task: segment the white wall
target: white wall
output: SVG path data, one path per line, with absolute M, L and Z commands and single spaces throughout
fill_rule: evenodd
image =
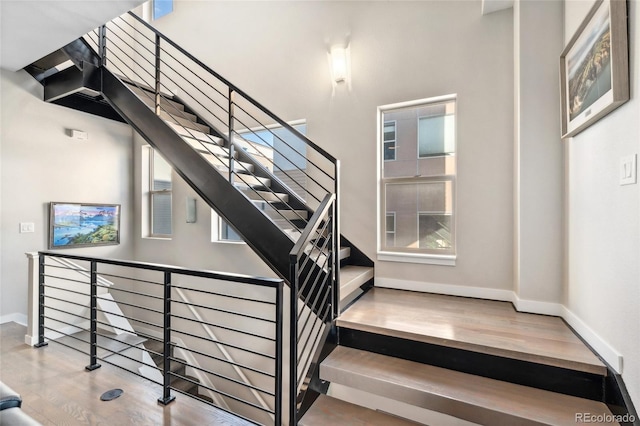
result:
M 400 279 L 511 290 L 513 274 L 513 190 L 513 71 L 512 14 L 509 10 L 482 17 L 480 1 L 398 2 L 204 2 L 178 1 L 172 14 L 155 22 L 157 28 L 285 119 L 307 118 L 309 137 L 342 161 L 342 232 L 371 258 L 376 258 L 376 107 L 380 105 L 453 93 L 457 93 L 459 110 L 458 205 L 458 261 L 456 267 L 376 262 L 377 278 L 391 277 Z M 326 54 L 331 44 L 350 41 L 353 68 L 352 91 L 340 86 L 333 97 Z M 211 16 L 220 18 L 211 26 Z
M 68 250 L 72 253 L 118 258 L 131 258 L 133 245 L 132 222 L 132 132 L 130 126 L 43 102 L 43 87 L 24 71 L 14 72 L 1 70 L 1 123 L 0 138 L 2 145 L 0 190 L 2 209 L 0 241 L 2 245 L 0 300 L 0 318 L 2 322 L 11 320 L 26 321 L 27 305 L 27 259 L 24 252 L 48 249 L 48 205 L 49 201 L 113 203 L 122 204 L 121 229 L 121 245 Z M 79 129 L 89 133 L 89 141 L 78 141 L 67 136 L 64 129 Z M 19 222 L 34 222 L 35 233 L 19 234 Z
M 631 100 L 577 136 L 566 141 L 567 193 L 568 219 L 566 307 L 605 342 L 624 357 L 623 378 L 637 407 L 640 403 L 640 278 L 640 185 L 619 186 L 619 157 L 638 153 L 640 149 L 640 88 L 638 81 L 640 70 L 638 51 L 640 47 L 640 33 L 636 25 L 640 20 L 640 8 L 637 0 L 633 0 L 628 3 L 629 24 Z M 592 5 L 592 1 L 566 1 L 565 6 L 565 42 L 569 41 Z
M 136 260 L 195 268 L 276 278 L 275 274 L 246 244 L 211 242 L 211 210 L 203 200 L 174 172 L 172 176 L 173 186 L 172 198 L 173 234 L 171 239 L 142 238 L 143 235 L 148 235 L 148 229 L 143 229 L 142 180 L 143 145 L 147 143 L 136 133 L 134 147 L 135 177 L 135 228 L 134 233 L 135 237 L 134 254 Z M 186 223 L 186 198 L 196 198 L 197 223 Z

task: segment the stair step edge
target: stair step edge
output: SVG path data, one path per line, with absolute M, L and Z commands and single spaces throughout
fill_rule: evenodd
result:
M 298 423 L 300 426 L 318 426 L 348 424 L 360 424 L 394 426 L 415 426 L 416 423 L 383 413 L 379 411 L 376 411 L 325 395 L 320 395 Z
M 320 372 L 321 379 L 407 403 L 482 424 L 549 424 L 554 425 L 575 424 L 575 413 L 611 414 L 607 406 L 603 403 L 454 371 L 415 362 L 345 347 L 338 347 L 321 363 Z

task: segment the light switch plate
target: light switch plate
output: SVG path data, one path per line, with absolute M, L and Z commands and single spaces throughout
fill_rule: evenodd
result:
M 35 232 L 35 227 L 34 223 L 20 223 L 20 233 L 31 233 Z
M 622 157 L 620 161 L 620 185 L 637 184 L 637 154 L 632 155 Z

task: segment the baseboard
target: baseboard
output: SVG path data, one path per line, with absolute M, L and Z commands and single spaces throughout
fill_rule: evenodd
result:
M 381 277 L 375 277 L 375 287 L 379 287 L 395 289 L 456 296 L 512 302 L 514 295 L 513 291 L 509 290 L 487 288 L 481 287 L 473 287 L 415 281 L 397 279 Z
M 530 313 L 562 317 L 563 315 L 564 306 L 558 303 L 547 302 L 524 299 L 519 298 L 515 292 L 512 292 L 513 296 L 512 302 L 517 311 L 526 313 Z
M 28 322 L 28 318 L 27 315 L 19 313 L 11 313 L 13 314 L 9 314 L 0 316 L 0 324 L 2 324 L 10 322 L 15 322 L 21 325 L 26 326 L 27 326 Z
M 623 356 L 612 347 L 582 320 L 571 311 L 567 307 L 563 306 L 562 318 L 574 329 L 576 333 L 590 345 L 618 374 L 622 374 L 623 368 Z

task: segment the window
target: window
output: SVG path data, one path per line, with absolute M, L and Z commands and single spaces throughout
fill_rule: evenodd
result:
M 456 251 L 455 238 L 456 116 L 456 96 L 447 96 L 436 98 L 379 107 L 380 177 L 379 203 L 380 207 L 378 256 L 379 260 L 407 261 L 454 265 Z
M 167 237 L 171 235 L 172 231 L 172 170 L 170 166 L 155 149 L 150 148 L 149 163 L 149 189 L 149 198 L 150 204 L 149 208 L 150 216 L 150 236 L 161 237 Z
M 172 12 L 173 10 L 173 0 L 153 0 L 152 3 L 153 20 L 156 20 Z
M 385 122 L 383 132 L 383 143 L 384 161 L 392 161 L 396 159 L 396 124 L 395 120 L 390 122 Z

